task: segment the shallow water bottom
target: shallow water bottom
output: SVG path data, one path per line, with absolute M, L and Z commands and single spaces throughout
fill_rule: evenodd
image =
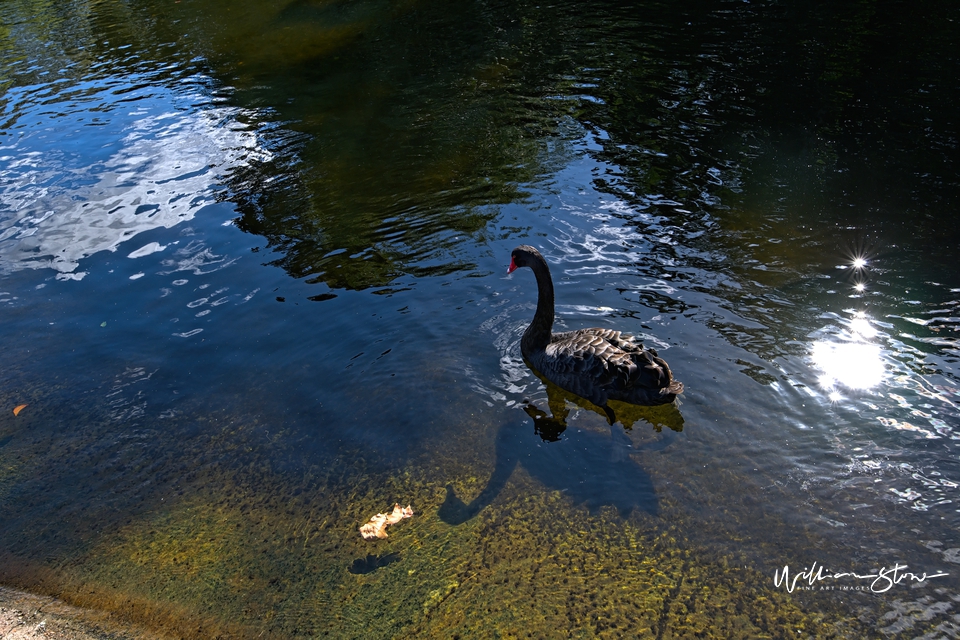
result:
M 339 449 L 306 455 L 237 400 L 237 412 L 187 411 L 189 427 L 173 418 L 151 434 L 153 451 L 164 451 L 164 460 L 124 459 L 102 443 L 118 438 L 111 422 L 86 419 L 83 437 L 44 433 L 45 426 L 25 415 L 16 424 L 18 439 L 0 450 L 5 487 L 27 487 L 35 502 L 4 530 L 0 580 L 83 607 L 112 612 L 116 618 L 154 630 L 160 636 L 188 638 L 403 637 L 561 637 L 604 638 L 863 637 L 847 608 L 815 594 L 785 594 L 755 568 L 754 552 L 736 552 L 735 531 L 712 531 L 728 541 L 720 552 L 694 533 L 705 523 L 677 500 L 668 484 L 671 448 L 643 447 L 665 437 L 640 421 L 624 435 L 634 446 L 617 454 L 616 439 L 598 414 L 572 415 L 565 441 L 610 459 L 611 476 L 598 478 L 593 460 L 589 478 L 556 454 L 557 444 L 543 443 L 544 457 L 510 456 L 531 438 L 540 441 L 526 415 L 514 409 L 508 421 L 496 408 L 426 426 L 435 434 L 417 455 L 394 465 L 386 452 Z M 357 528 L 372 515 L 396 503 L 412 503 L 416 515 L 389 528 L 386 540 L 363 541 Z M 596 503 L 590 482 L 605 482 L 602 493 L 615 498 Z M 744 540 L 744 549 L 756 547 L 757 540 Z M 96 502 L 85 493 L 101 492 Z M 3 434 L 14 432 L 9 420 Z
M 68 601 L 115 610 L 123 619 L 150 625 L 162 635 L 178 637 L 395 637 L 412 635 L 416 637 L 680 637 L 828 637 L 843 635 L 839 617 L 810 612 L 805 606 L 757 585 L 768 582 L 732 557 L 709 557 L 669 533 L 653 534 L 606 511 L 593 516 L 573 510 L 561 494 L 530 498 L 520 494 L 530 481 L 520 477 L 502 503 L 471 523 L 452 528 L 428 517 L 394 532 L 388 542 L 365 548 L 351 540 L 342 542 L 357 559 L 392 555 L 399 560 L 365 573 L 354 573 L 356 563 L 329 556 L 329 547 L 311 551 L 292 535 L 285 538 L 291 547 L 281 551 L 279 541 L 258 545 L 243 558 L 236 553 L 208 559 L 187 554 L 201 545 L 215 549 L 238 544 L 231 537 L 237 521 L 197 502 L 153 523 L 151 529 L 122 531 L 120 544 L 66 570 L 52 571 L 6 559 L 6 577 L 42 589 L 55 584 Z M 245 575 L 257 553 L 285 552 L 298 559 L 277 557 L 258 565 L 257 574 Z M 138 552 L 143 547 L 153 548 L 157 555 Z M 320 537 L 321 543 L 337 545 L 330 537 Z M 353 538 L 354 530 L 337 532 Z
M 32 594 L 7 588 L 0 587 L 0 636 L 6 640 L 105 640 L 147 640 L 157 637 L 157 633 L 129 623 L 119 623 L 107 612 L 74 607 L 54 598 Z

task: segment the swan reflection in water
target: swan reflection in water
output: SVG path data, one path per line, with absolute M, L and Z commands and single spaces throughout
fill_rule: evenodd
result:
M 493 502 L 507 483 L 517 465 L 521 464 L 530 475 L 549 489 L 563 491 L 577 504 L 585 504 L 592 512 L 604 505 L 613 505 L 623 517 L 636 508 L 656 516 L 659 509 L 658 500 L 652 480 L 648 473 L 629 456 L 630 452 L 659 450 L 668 446 L 682 429 L 683 419 L 675 403 L 656 406 L 638 406 L 615 402 L 614 410 L 623 426 L 607 425 L 609 436 L 589 428 L 566 429 L 571 404 L 597 414 L 606 420 L 605 410 L 541 378 L 547 388 L 549 414 L 528 401 L 522 407 L 535 424 L 532 433 L 525 421 L 506 423 L 497 433 L 495 468 L 483 490 L 469 503 L 464 503 L 448 484 L 446 498 L 439 511 L 439 517 L 448 524 L 460 524 L 472 518 Z M 649 423 L 662 436 L 653 442 L 635 448 L 625 433 L 639 423 Z

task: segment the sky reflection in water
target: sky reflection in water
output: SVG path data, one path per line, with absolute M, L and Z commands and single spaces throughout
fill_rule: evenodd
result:
M 16 132 L 5 141 L 0 162 L 0 272 L 26 268 L 54 268 L 60 279 L 81 279 L 87 272 L 78 269 L 82 259 L 101 251 L 116 251 L 119 244 L 149 230 L 189 222 L 202 207 L 213 203 L 227 173 L 252 161 L 268 161 L 269 153 L 259 148 L 257 136 L 238 120 L 243 110 L 214 104 L 210 96 L 210 80 L 201 76 L 188 77 L 174 90 L 151 74 L 143 73 L 125 77 L 106 76 L 83 82 L 67 91 L 68 84 L 55 88 L 37 85 L 9 89 L 0 114 Z

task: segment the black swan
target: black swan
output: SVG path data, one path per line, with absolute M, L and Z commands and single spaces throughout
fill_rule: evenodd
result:
M 559 387 L 585 398 L 603 409 L 611 425 L 617 420 L 606 402 L 611 399 L 637 405 L 657 405 L 671 403 L 683 390 L 683 383 L 673 379 L 669 366 L 653 349 L 647 349 L 633 337 L 614 330 L 599 328 L 590 328 L 553 334 L 554 310 L 554 290 L 548 264 L 536 248 L 522 244 L 513 250 L 508 274 L 520 267 L 530 267 L 534 272 L 538 287 L 538 302 L 534 318 L 521 339 L 521 352 L 530 365 Z

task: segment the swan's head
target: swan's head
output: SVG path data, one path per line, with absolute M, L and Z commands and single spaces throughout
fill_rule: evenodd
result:
M 508 274 L 520 267 L 532 267 L 537 263 L 541 263 L 545 264 L 545 260 L 536 248 L 528 245 L 522 245 L 517 247 L 512 251 L 511 258 L 511 262 L 508 269 Z

